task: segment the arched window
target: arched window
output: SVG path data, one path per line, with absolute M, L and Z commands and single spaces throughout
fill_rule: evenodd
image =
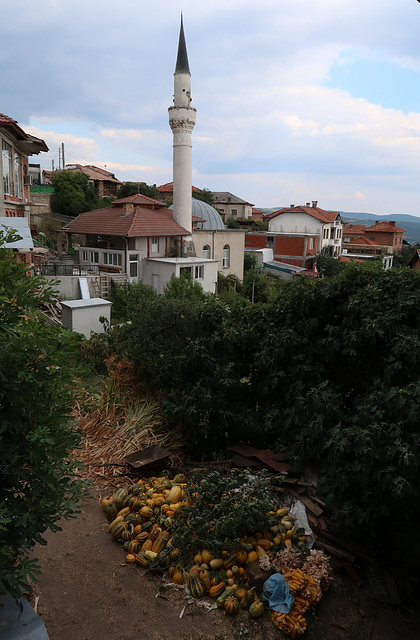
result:
M 230 263 L 230 249 L 229 245 L 224 245 L 223 250 L 223 267 L 225 268 L 229 267 Z
M 204 245 L 202 250 L 203 258 L 208 259 L 210 258 L 210 246 L 208 245 Z

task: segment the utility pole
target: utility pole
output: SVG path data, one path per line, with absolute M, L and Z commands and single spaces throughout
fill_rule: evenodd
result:
M 64 143 L 62 143 L 62 168 L 65 169 L 65 162 L 64 147 Z
M 59 146 L 58 151 L 58 162 L 59 170 L 61 170 L 61 149 Z

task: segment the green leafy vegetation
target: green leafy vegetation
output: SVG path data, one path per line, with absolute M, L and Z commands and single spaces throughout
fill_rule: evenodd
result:
M 130 324 L 113 331 L 109 344 L 114 352 L 129 354 L 150 389 L 160 400 L 168 428 L 179 434 L 188 450 L 197 458 L 222 455 L 226 447 L 237 442 L 276 449 L 288 446 L 300 464 L 308 464 L 318 472 L 320 489 L 334 511 L 338 524 L 346 530 L 378 535 L 387 522 L 398 517 L 408 533 L 410 514 L 419 494 L 418 479 L 420 454 L 418 411 L 420 392 L 420 320 L 416 311 L 420 301 L 420 274 L 407 269 L 392 269 L 386 272 L 381 267 L 353 263 L 335 276 L 321 279 L 298 278 L 282 285 L 268 301 L 251 303 L 233 291 L 231 283 L 223 296 L 187 299 L 157 297 L 141 301 L 129 314 Z
M 249 472 L 232 469 L 226 476 L 217 470 L 207 470 L 204 475 L 201 469 L 191 473 L 185 486 L 187 506 L 177 512 L 173 518 L 174 522 L 172 531 L 175 545 L 185 553 L 193 554 L 204 548 L 208 548 L 211 553 L 217 554 L 223 550 L 235 551 L 240 544 L 242 536 L 256 533 L 275 524 L 276 520 L 269 513 L 273 508 L 274 501 L 267 490 L 274 480 L 263 475 L 250 476 Z
M 126 198 L 127 197 L 138 194 L 141 194 L 154 199 L 159 199 L 160 195 L 159 191 L 155 185 L 148 185 L 143 182 L 138 183 L 136 182 L 124 182 L 124 184 L 119 187 L 117 195 L 118 199 Z
M 94 188 L 84 173 L 76 171 L 63 170 L 52 173 L 51 182 L 54 188 L 54 192 L 51 198 L 51 209 L 55 213 L 71 216 L 76 216 L 83 212 L 97 208 L 99 200 Z
M 39 570 L 36 560 L 28 556 L 35 543 L 45 543 L 42 534 L 48 529 L 55 531 L 60 529 L 56 522 L 62 517 L 72 517 L 77 511 L 79 502 L 85 492 L 85 487 L 77 473 L 77 465 L 68 455 L 79 444 L 79 436 L 70 420 L 72 373 L 70 365 L 73 351 L 69 333 L 63 329 L 47 325 L 36 310 L 39 303 L 54 300 L 54 292 L 41 277 L 27 277 L 25 265 L 17 263 L 12 252 L 0 248 L 0 408 L 1 412 L 0 435 L 0 593 L 9 593 L 17 597 L 26 589 L 28 580 L 34 578 Z M 16 236 L 0 232 L 0 246 Z
M 212 206 L 213 206 L 214 203 L 214 199 L 212 191 L 206 188 L 204 188 L 198 191 L 192 190 L 192 197 L 199 200 L 203 201 Z

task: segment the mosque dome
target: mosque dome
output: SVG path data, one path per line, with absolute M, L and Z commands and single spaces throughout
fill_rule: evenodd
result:
M 197 230 L 224 230 L 225 226 L 221 217 L 217 210 L 206 202 L 193 198 L 192 199 L 192 215 L 203 219 L 197 223 Z M 168 208 L 172 209 L 173 205 Z

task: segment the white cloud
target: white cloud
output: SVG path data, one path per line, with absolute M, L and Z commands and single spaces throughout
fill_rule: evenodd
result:
M 317 199 L 326 207 L 360 204 L 370 209 L 398 206 L 414 211 L 418 200 L 416 168 L 420 161 L 420 113 L 399 108 L 385 109 L 374 99 L 355 98 L 346 90 L 324 86 L 334 65 L 343 66 L 380 59 L 403 69 L 420 70 L 420 51 L 418 47 L 419 3 L 414 0 L 339 0 L 295 0 L 291 3 L 260 0 L 257 9 L 254 0 L 212 0 L 211 4 L 185 0 L 182 8 L 192 76 L 193 105 L 197 108 L 197 123 L 193 137 L 193 165 L 199 186 L 232 191 L 265 207 Z M 41 0 L 35 5 L 19 0 L 2 1 L 0 82 L 2 87 L 2 111 L 23 123 L 33 121 L 38 127 L 23 127 L 49 144 L 48 163 L 64 142 L 68 161 L 106 165 L 122 179 L 142 179 L 151 183 L 169 182 L 172 147 L 167 110 L 171 104 L 180 10 L 171 0 L 157 0 L 149 4 L 120 0 L 117 11 L 112 0 L 77 0 L 67 3 L 57 0 Z

